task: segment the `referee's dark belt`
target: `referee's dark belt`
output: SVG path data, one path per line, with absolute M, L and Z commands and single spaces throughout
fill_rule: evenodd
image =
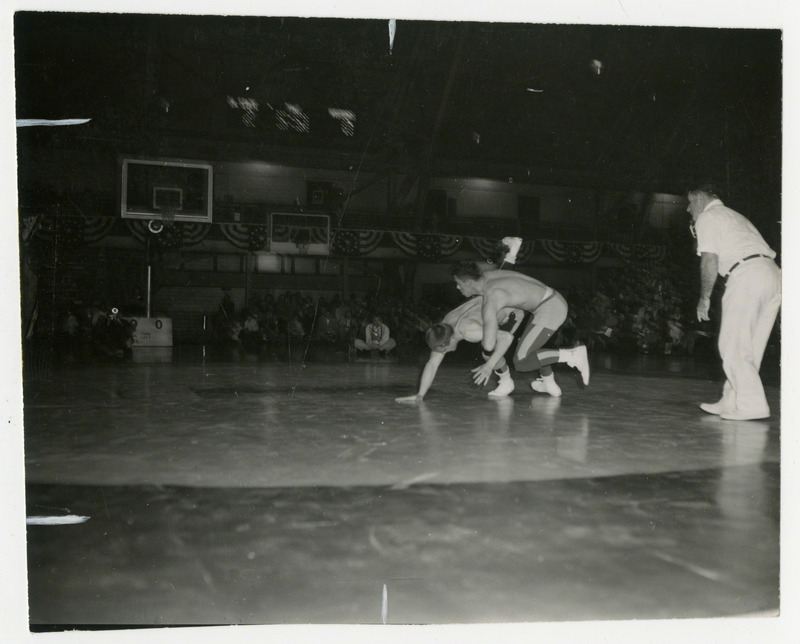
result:
M 763 254 L 753 254 L 742 259 L 733 264 L 725 276 L 726 280 L 738 266 L 743 263 L 749 260 L 756 258 L 763 257 L 768 259 L 772 259 L 771 257 Z

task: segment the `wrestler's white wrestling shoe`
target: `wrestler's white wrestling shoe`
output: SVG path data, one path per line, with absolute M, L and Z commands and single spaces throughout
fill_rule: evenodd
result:
M 503 373 L 495 371 L 499 378 L 498 387 L 487 395 L 494 399 L 506 397 L 513 392 L 515 387 L 514 382 L 510 375 L 510 370 L 506 369 Z
M 531 382 L 530 385 L 533 390 L 542 393 L 546 393 L 553 397 L 559 397 L 562 395 L 562 391 L 556 382 L 553 373 L 548 376 L 543 376 Z
M 570 349 L 559 349 L 559 362 L 564 362 L 570 366 L 579 370 L 584 385 L 588 385 L 590 378 L 590 368 L 588 358 L 587 349 L 585 345 L 581 345 Z
M 509 248 L 509 251 L 503 259 L 503 263 L 515 264 L 522 242 L 522 238 L 516 237 L 506 237 L 501 240 L 503 244 Z

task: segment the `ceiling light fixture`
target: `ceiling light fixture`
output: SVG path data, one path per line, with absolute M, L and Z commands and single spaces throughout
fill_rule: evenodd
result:
M 340 122 L 340 130 L 347 136 L 353 137 L 354 133 L 356 118 L 355 113 L 351 110 L 330 107 L 328 110 L 330 116 Z
M 308 133 L 310 130 L 310 123 L 308 115 L 302 109 L 299 105 L 288 103 L 284 103 L 285 109 L 280 109 L 276 110 L 276 124 L 278 128 L 285 131 L 291 129 L 300 132 L 304 132 Z
M 593 73 L 598 76 L 602 73 L 604 68 L 604 64 L 600 60 L 596 59 L 592 59 L 590 62 L 590 67 Z
M 233 97 L 229 95 L 227 98 L 228 105 L 233 109 L 238 109 L 242 110 L 242 122 L 248 127 L 255 127 L 255 121 L 259 108 L 258 101 L 252 98 L 244 97 Z

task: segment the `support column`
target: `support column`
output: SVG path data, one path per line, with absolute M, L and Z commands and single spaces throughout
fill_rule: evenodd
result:
M 255 265 L 253 252 L 247 252 L 245 256 L 245 293 L 244 304 L 245 308 L 252 299 L 252 275 Z
M 342 260 L 341 271 L 341 282 L 342 300 L 346 302 L 349 298 L 349 259 L 346 255 Z

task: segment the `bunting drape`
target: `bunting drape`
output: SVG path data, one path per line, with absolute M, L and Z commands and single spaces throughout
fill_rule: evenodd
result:
M 379 248 L 393 245 L 409 256 L 432 262 L 451 256 L 468 244 L 480 257 L 489 258 L 495 253 L 499 240 L 481 237 L 371 230 L 339 229 L 330 231 L 331 254 L 357 257 L 369 255 Z M 265 224 L 178 222 L 168 225 L 159 233 L 153 233 L 148 226 L 149 220 L 128 219 L 124 221 L 127 232 L 142 243 L 149 239 L 164 247 L 171 248 L 195 245 L 206 239 L 214 226 L 218 226 L 223 238 L 240 250 L 258 251 L 268 248 L 269 227 Z M 538 252 L 560 263 L 576 265 L 591 264 L 608 255 L 628 260 L 664 260 L 667 248 L 663 245 L 629 244 L 606 242 L 571 242 L 556 240 L 540 239 L 536 240 L 524 240 L 517 256 L 517 265 L 530 261 Z M 110 234 L 120 220 L 112 217 L 73 217 L 39 215 L 34 218 L 29 217 L 21 219 L 21 231 L 32 237 L 74 246 L 96 243 Z M 297 241 L 307 230 L 311 243 L 325 243 L 328 233 L 326 228 L 274 226 L 272 241 Z

